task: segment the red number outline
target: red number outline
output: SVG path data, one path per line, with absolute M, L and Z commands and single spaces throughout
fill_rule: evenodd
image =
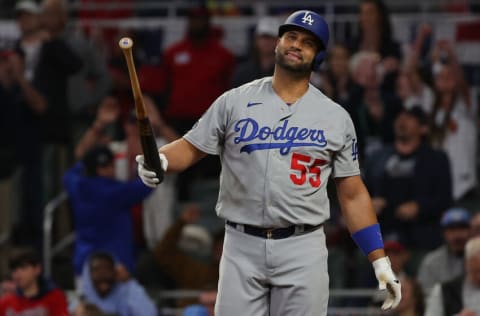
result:
M 297 185 L 303 185 L 306 181 L 307 177 L 307 173 L 310 174 L 308 178 L 309 182 L 312 187 L 319 187 L 321 184 L 321 170 L 320 166 L 321 166 L 327 163 L 327 161 L 322 159 L 315 159 L 311 165 L 309 165 L 312 159 L 312 157 L 298 153 L 292 153 L 291 169 L 300 172 L 300 174 L 294 173 L 293 172 L 290 174 L 290 178 L 293 183 Z

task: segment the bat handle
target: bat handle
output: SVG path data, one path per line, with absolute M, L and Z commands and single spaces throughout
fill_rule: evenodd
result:
M 140 131 L 140 137 L 142 149 L 144 154 L 145 164 L 148 169 L 155 172 L 161 184 L 164 178 L 164 171 L 162 167 L 156 142 L 151 125 L 148 118 L 138 120 L 138 124 Z

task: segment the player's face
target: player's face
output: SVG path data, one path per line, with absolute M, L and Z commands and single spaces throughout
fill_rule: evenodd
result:
M 284 33 L 277 43 L 276 52 L 276 64 L 281 67 L 294 73 L 309 74 L 316 54 L 319 48 L 315 37 L 309 33 L 296 30 L 291 30 Z

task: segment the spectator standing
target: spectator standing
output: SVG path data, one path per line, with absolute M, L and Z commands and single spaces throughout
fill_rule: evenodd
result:
M 68 78 L 67 95 L 68 103 L 72 117 L 72 138 L 75 142 L 80 135 L 88 126 L 88 120 L 91 116 L 90 112 L 94 109 L 109 92 L 112 85 L 110 75 L 107 68 L 105 57 L 100 54 L 90 41 L 89 43 L 81 30 L 68 23 L 68 12 L 67 1 L 61 0 L 52 0 L 50 4 L 58 9 L 52 10 L 52 14 L 56 15 L 55 19 L 64 19 L 63 30 L 61 36 L 72 50 L 82 61 L 82 66 L 79 71 Z
M 449 167 L 448 159 L 445 154 L 432 148 L 426 141 L 426 137 L 428 129 L 427 116 L 420 107 L 414 107 L 409 110 L 405 109 L 397 116 L 394 126 L 395 138 L 393 145 L 385 147 L 374 154 L 365 162 L 365 174 L 366 184 L 373 197 L 372 201 L 384 228 L 384 233 L 388 239 L 390 235 L 403 243 L 410 248 L 417 248 L 429 250 L 438 246 L 441 242 L 441 232 L 437 225 L 442 214 L 452 204 L 451 191 L 451 182 L 448 171 Z M 439 174 L 438 170 L 443 170 Z
M 45 99 L 31 84 L 25 77 L 24 72 L 23 61 L 19 55 L 11 51 L 0 51 L 0 97 L 2 101 L 0 124 L 0 159 L 1 163 L 0 174 L 0 275 L 5 273 L 7 256 L 5 252 L 5 243 L 9 240 L 13 222 L 11 216 L 13 208 L 14 176 L 20 166 L 24 167 L 24 177 L 31 177 L 38 176 L 39 169 L 30 168 L 34 165 L 39 168 L 35 161 L 39 156 L 39 142 L 35 142 L 35 135 L 28 135 L 33 139 L 28 141 L 30 153 L 21 152 L 27 141 L 26 137 L 28 132 L 38 133 L 31 119 L 26 113 L 41 112 L 46 108 Z M 22 183 L 19 187 L 21 194 L 22 207 L 20 209 L 20 221 L 23 232 L 30 235 L 22 240 L 31 245 L 40 232 L 39 219 L 41 212 L 41 205 L 38 194 L 28 194 L 34 192 L 32 184 L 38 183 L 38 179 L 32 179 L 31 184 L 27 181 Z
M 104 58 L 96 50 L 91 43 L 86 40 L 80 30 L 76 30 L 73 25 L 69 25 L 68 20 L 68 12 L 67 1 L 61 0 L 44 0 L 42 6 L 46 11 L 51 24 L 46 27 L 49 31 L 53 30 L 68 46 L 81 61 L 83 66 L 78 71 L 68 78 L 67 91 L 67 96 L 68 106 L 72 117 L 72 137 L 75 138 L 80 131 L 86 127 L 82 126 L 87 118 L 88 110 L 97 105 L 108 92 L 111 87 L 111 81 Z
M 232 83 L 232 87 L 237 87 L 253 80 L 273 75 L 273 73 L 275 62 L 275 48 L 278 36 L 278 29 L 280 22 L 276 17 L 266 16 L 260 19 L 255 27 L 253 44 L 251 56 L 247 60 L 236 67 L 233 77 Z
M 89 257 L 85 264 L 82 274 L 81 288 L 84 304 L 93 304 L 104 313 L 109 315 L 130 316 L 157 316 L 158 314 L 156 306 L 144 289 L 137 281 L 126 274 L 122 266 L 116 263 L 113 256 L 106 252 L 94 252 Z M 75 309 L 82 308 L 80 303 Z
M 464 247 L 470 235 L 470 215 L 467 210 L 458 208 L 451 208 L 443 214 L 441 221 L 441 225 L 443 229 L 443 235 L 445 243 L 438 248 L 426 254 L 421 263 L 418 272 L 417 277 L 425 293 L 428 295 L 435 284 L 450 280 L 460 275 L 464 272 Z
M 426 57 L 429 48 L 429 44 L 432 34 L 432 30 L 430 26 L 425 24 L 419 27 L 418 34 L 408 52 L 409 52 L 405 59 L 404 65 L 397 79 L 397 93 L 402 100 L 403 106 L 410 108 L 418 104 L 429 116 L 433 110 L 434 94 L 433 89 L 426 83 L 431 81 L 430 69 L 427 70 L 427 66 L 425 61 L 422 62 L 422 58 Z
M 3 243 L 5 243 L 9 237 L 11 229 L 11 215 L 13 207 L 13 201 L 12 197 L 14 190 L 14 175 L 17 168 L 17 160 L 15 147 L 18 141 L 16 128 L 21 121 L 18 109 L 17 96 L 16 90 L 12 91 L 13 81 L 8 68 L 8 51 L 0 51 L 0 98 L 3 100 L 1 109 L 2 113 L 0 117 L 0 212 L 0 278 L 6 274 L 7 270 L 7 260 Z
M 65 187 L 68 193 L 73 211 L 76 236 L 75 252 L 73 260 L 76 276 L 80 275 L 84 262 L 91 253 L 97 250 L 105 250 L 111 252 L 129 271 L 133 271 L 135 260 L 133 227 L 131 211 L 132 206 L 139 203 L 149 195 L 151 189 L 144 186 L 139 179 L 123 182 L 115 179 L 114 158 L 112 151 L 104 146 L 96 146 L 87 151 L 81 161 L 67 171 L 64 176 Z
M 312 72 L 311 83 L 318 88 L 330 98 L 345 108 L 351 117 L 355 127 L 358 139 L 360 152 L 362 158 L 366 140 L 362 133 L 367 133 L 365 125 L 361 125 L 359 120 L 360 116 L 359 110 L 361 106 L 358 101 L 362 99 L 367 88 L 367 81 L 363 80 L 362 76 L 365 76 L 369 72 L 365 69 L 360 70 L 358 65 L 353 66 L 350 62 L 350 52 L 348 46 L 338 43 L 329 49 L 326 60 L 325 67 L 318 72 Z M 358 68 L 354 73 L 350 68 Z M 357 81 L 352 78 L 355 72 Z M 375 78 L 368 78 L 369 81 Z
M 17 2 L 14 9 L 15 11 L 16 22 L 19 28 L 21 34 L 20 37 L 16 43 L 17 50 L 22 52 L 25 66 L 25 76 L 27 80 L 32 81 L 34 77 L 34 73 L 40 57 L 41 46 L 48 36 L 48 34 L 40 28 L 40 8 L 35 1 L 27 0 L 22 0 Z
M 348 105 L 349 103 L 351 108 L 347 108 L 358 132 L 358 139 L 360 154 L 367 159 L 370 154 L 379 149 L 384 145 L 393 141 L 393 123 L 397 114 L 401 109 L 401 102 L 391 90 L 382 89 L 383 74 L 377 70 L 381 61 L 380 56 L 376 53 L 366 51 L 362 51 L 352 56 L 350 63 L 352 78 L 355 84 L 350 91 Z
M 21 315 L 40 315 L 63 316 L 68 316 L 67 303 L 66 297 L 62 291 L 53 285 L 53 283 L 42 276 L 42 270 L 40 258 L 33 250 L 25 249 L 13 254 L 9 261 L 12 279 L 16 286 L 16 292 L 2 296 L 0 300 L 0 316 Z
M 164 56 L 167 82 L 169 83 L 167 90 L 169 96 L 166 111 L 166 118 L 180 134 L 186 132 L 205 111 L 216 98 L 229 88 L 234 67 L 234 57 L 231 52 L 222 46 L 219 40 L 212 31 L 210 12 L 206 8 L 194 7 L 188 12 L 187 31 L 186 38 L 166 49 Z
M 67 92 L 69 77 L 81 69 L 82 61 L 74 52 L 62 36 L 64 31 L 66 20 L 65 12 L 56 0 L 44 0 L 41 4 L 42 11 L 40 17 L 41 25 L 47 33 L 47 39 L 43 42 L 40 52 L 40 58 L 36 67 L 33 80 L 35 84 L 47 99 L 47 108 L 40 118 L 41 134 L 43 142 L 43 176 L 45 192 L 43 197 L 48 201 L 62 190 L 61 180 L 64 172 L 72 160 L 71 154 L 71 130 L 72 124 Z
M 21 121 L 16 123 L 23 128 L 12 129 L 17 131 L 16 140 L 17 144 L 29 144 L 28 148 L 24 146 L 17 146 L 17 160 L 21 168 L 19 189 L 20 195 L 20 211 L 19 222 L 14 231 L 16 232 L 14 238 L 16 243 L 40 247 L 43 208 L 44 204 L 42 176 L 42 151 L 40 123 L 39 119 L 44 115 L 48 105 L 47 100 L 34 81 L 34 75 L 40 59 L 40 54 L 43 43 L 48 35 L 40 29 L 39 15 L 40 9 L 36 2 L 28 0 L 18 1 L 15 7 L 16 23 L 22 35 L 15 44 L 15 54 L 10 54 L 6 59 L 11 78 L 9 93 L 12 101 L 19 103 L 15 107 Z M 16 119 L 10 119 L 8 115 L 4 115 L 12 124 Z M 8 96 L 4 96 L 4 100 L 9 100 Z
M 451 165 L 451 171 L 453 183 L 453 197 L 459 204 L 477 185 L 476 167 L 477 155 L 477 129 L 476 125 L 477 111 L 476 100 L 472 95 L 460 64 L 457 59 L 453 46 L 449 41 L 442 40 L 437 42 L 432 53 L 434 78 L 435 98 L 431 119 L 432 142 L 435 146 L 444 150 L 448 155 Z
M 41 12 L 39 16 L 39 21 L 42 31 L 29 32 L 36 35 L 29 42 L 25 36 L 20 41 L 18 47 L 20 52 L 26 55 L 27 75 L 32 74 L 32 83 L 46 100 L 46 109 L 40 114 L 34 112 L 34 119 L 38 125 L 38 132 L 28 134 L 28 138 L 25 142 L 31 143 L 30 138 L 33 138 L 32 152 L 23 153 L 21 157 L 32 157 L 32 153 L 35 161 L 28 163 L 34 173 L 25 175 L 28 188 L 33 193 L 34 201 L 40 200 L 27 210 L 32 213 L 33 229 L 20 232 L 21 236 L 25 235 L 30 237 L 37 249 L 41 249 L 42 243 L 43 205 L 62 190 L 61 178 L 69 163 L 71 134 L 71 118 L 67 95 L 67 84 L 69 76 L 78 71 L 82 66 L 81 60 L 70 48 L 61 36 L 63 31 L 66 19 L 65 15 L 55 13 L 59 10 L 54 0 L 44 0 L 41 5 Z M 57 212 L 56 226 L 58 235 L 62 235 L 68 228 L 70 222 L 66 212 Z M 40 154 L 36 158 L 35 137 L 40 137 Z M 37 185 L 30 184 L 40 179 L 41 183 Z
M 316 86 L 330 98 L 344 107 L 351 113 L 350 94 L 353 87 L 353 81 L 351 75 L 349 64 L 350 56 L 350 52 L 347 46 L 338 43 L 329 49 L 327 57 L 324 71 L 313 73 L 311 81 Z
M 428 299 L 425 316 L 447 316 L 451 315 L 466 316 L 473 316 L 480 315 L 480 306 L 479 302 L 480 292 L 480 237 L 474 237 L 467 242 L 465 246 L 465 273 L 458 277 L 452 280 L 436 284 L 433 289 Z
M 378 69 L 383 73 L 383 88 L 393 91 L 396 75 L 400 67 L 401 54 L 400 45 L 394 40 L 393 35 L 389 12 L 387 8 L 382 0 L 361 0 L 359 10 L 359 34 L 353 41 L 350 49 L 353 55 L 361 51 L 366 51 L 380 55 L 381 62 Z
M 234 57 L 231 52 L 221 45 L 218 36 L 212 30 L 210 11 L 202 7 L 194 7 L 188 12 L 187 33 L 183 40 L 166 49 L 164 56 L 165 70 L 165 77 L 167 81 L 167 106 L 165 112 L 166 119 L 172 126 L 178 134 L 182 135 L 192 127 L 213 101 L 230 87 L 232 75 L 234 70 Z M 217 178 L 220 171 L 217 157 L 210 157 L 179 175 L 178 183 L 179 191 L 179 199 L 185 201 L 191 199 L 190 189 L 192 182 L 199 178 Z

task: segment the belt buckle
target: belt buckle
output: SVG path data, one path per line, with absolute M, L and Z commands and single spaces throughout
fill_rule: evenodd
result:
M 275 228 L 270 228 L 266 230 L 266 238 L 268 239 L 272 239 L 272 233 L 274 229 Z

